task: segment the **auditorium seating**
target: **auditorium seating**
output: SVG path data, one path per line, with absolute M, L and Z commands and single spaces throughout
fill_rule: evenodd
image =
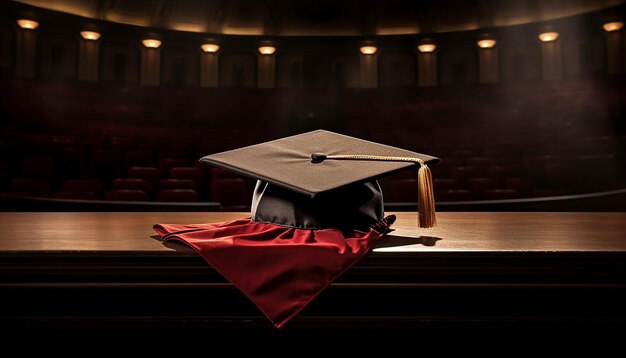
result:
M 239 178 L 219 178 L 211 181 L 211 197 L 213 201 L 220 202 L 224 208 L 224 210 L 235 210 L 240 208 L 249 206 L 251 201 L 249 196 L 246 184 L 244 180 Z
M 193 167 L 172 167 L 170 171 L 170 178 L 175 179 L 184 179 L 193 180 L 199 186 L 202 182 L 202 176 L 203 178 L 202 172 L 200 169 Z
M 50 188 L 50 184 L 47 180 L 39 179 L 31 179 L 17 178 L 10 181 L 10 191 L 13 195 L 34 196 L 48 196 L 51 190 Z
M 103 181 L 98 179 L 69 179 L 64 182 L 62 187 L 62 191 L 74 193 L 90 193 L 84 195 L 86 196 L 93 195 L 94 198 L 100 199 L 102 197 L 103 187 L 104 189 Z M 65 194 L 68 195 L 79 195 L 77 194 Z
M 168 202 L 198 202 L 198 195 L 195 189 L 168 189 L 166 190 L 160 190 L 157 194 L 157 201 Z
M 186 189 L 197 190 L 197 184 L 195 181 L 188 179 L 162 179 L 159 184 L 159 190 L 180 189 Z
M 177 167 L 183 167 L 188 166 L 187 159 L 183 158 L 174 158 L 169 156 L 175 155 L 172 153 L 167 153 L 167 158 L 163 158 L 159 160 L 159 168 L 161 172 L 161 176 L 165 177 L 168 176 L 172 168 Z M 181 157 L 184 154 L 180 153 Z
M 152 188 L 157 188 L 159 182 L 161 177 L 161 172 L 158 168 L 154 167 L 130 167 L 128 170 L 128 178 L 134 178 L 143 179 L 149 182 Z
M 118 201 L 148 201 L 148 196 L 145 191 L 141 190 L 133 189 L 124 189 L 120 190 L 112 190 L 105 193 L 105 200 Z
M 151 192 L 153 189 L 151 183 L 144 179 L 134 178 L 119 178 L 113 180 L 111 186 L 111 190 L 141 190 L 147 193 Z
M 61 84 L 35 80 L 0 78 L 4 97 L 2 107 L 4 118 L 0 135 L 0 192 L 10 195 L 88 198 L 115 200 L 163 200 L 194 201 L 193 194 L 160 193 L 169 190 L 194 190 L 198 201 L 224 201 L 224 207 L 248 206 L 253 182 L 229 171 L 198 164 L 198 159 L 204 155 L 273 139 L 316 126 L 298 128 L 296 108 L 312 108 L 322 126 L 335 122 L 336 131 L 441 157 L 443 162 L 432 167 L 437 201 L 455 201 L 552 196 L 608 190 L 626 186 L 626 137 L 622 120 L 626 105 L 622 99 L 626 91 L 626 80 L 568 80 L 551 83 L 519 83 L 448 88 L 322 91 L 313 89 L 285 90 L 155 88 L 96 84 Z M 386 201 L 411 202 L 416 200 L 416 169 L 382 180 Z M 61 117 L 49 108 L 40 98 L 53 98 L 64 111 Z M 266 105 L 284 101 L 284 106 Z M 324 111 L 333 114 L 324 119 Z M 43 117 L 33 113 L 47 113 Z

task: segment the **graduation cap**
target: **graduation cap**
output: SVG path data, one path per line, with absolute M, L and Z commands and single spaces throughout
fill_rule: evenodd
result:
M 203 157 L 200 162 L 223 168 L 258 180 L 252 201 L 252 217 L 254 221 L 270 223 L 304 229 L 318 229 L 333 228 L 360 229 L 376 224 L 384 217 L 383 194 L 376 180 L 380 178 L 413 168 L 418 168 L 418 202 L 419 226 L 426 228 L 436 225 L 432 179 L 428 164 L 439 163 L 439 158 L 323 130 L 310 132 Z
M 430 227 L 436 225 L 431 174 L 426 164 L 440 162 L 437 158 L 322 130 L 315 131 L 203 157 L 200 162 L 223 168 L 258 180 L 253 198 L 251 216 L 228 222 L 196 224 L 155 224 L 154 229 L 164 241 L 176 240 L 192 247 L 213 267 L 251 300 L 277 327 L 281 327 L 305 307 L 340 275 L 370 251 L 378 239 L 387 233 L 396 216 L 384 216 L 383 193 L 375 179 L 413 168 L 418 168 L 420 227 Z

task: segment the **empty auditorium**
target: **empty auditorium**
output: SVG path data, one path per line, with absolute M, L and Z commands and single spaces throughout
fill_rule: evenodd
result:
M 572 341 L 608 348 L 626 329 L 626 0 L 419 0 L 299 0 L 2 0 L 0 8 L 0 328 L 15 338 L 31 337 L 137 343 L 157 337 L 194 346 L 189 337 L 204 337 L 216 345 L 231 337 L 260 337 L 266 342 L 358 342 L 362 349 L 372 337 L 382 344 L 418 348 L 429 343 L 446 347 L 465 339 L 480 345 L 491 339 L 521 346 L 549 344 L 573 348 Z

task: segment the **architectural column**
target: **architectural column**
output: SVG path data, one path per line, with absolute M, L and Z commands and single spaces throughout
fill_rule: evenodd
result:
M 376 48 L 372 46 L 365 46 L 361 48 L 360 63 L 360 88 L 378 88 L 378 56 Z
M 624 69 L 623 53 L 624 49 L 622 47 L 623 41 L 622 36 L 622 31 L 616 31 L 606 32 L 607 56 L 607 70 L 608 74 L 618 74 L 623 73 Z
M 275 68 L 275 56 L 272 51 L 272 54 L 266 53 L 261 53 L 257 55 L 258 59 L 257 72 L 257 88 L 274 88 L 275 86 L 276 71 Z
M 79 81 L 98 81 L 99 73 L 98 74 L 99 65 L 99 41 L 81 38 L 80 42 L 79 63 Z
M 559 34 L 554 32 L 550 32 L 546 33 L 542 33 L 539 37 L 541 41 L 542 61 L 542 67 L 543 79 L 549 81 L 562 79 L 562 50 L 560 41 L 557 41 Z
M 141 50 L 141 77 L 140 81 L 141 85 L 160 85 L 160 56 L 161 58 L 160 42 L 152 44 L 146 41 L 157 41 L 155 40 L 144 40 L 144 46 Z
M 419 86 L 424 87 L 437 86 L 437 61 L 436 52 L 418 52 L 418 66 Z
M 203 52 L 201 55 L 201 79 L 200 83 L 201 87 L 218 87 L 219 71 L 219 57 L 218 53 Z
M 479 47 L 479 83 L 497 83 L 499 80 L 499 55 L 497 47 L 493 47 L 487 48 Z
M 34 78 L 36 73 L 36 60 L 37 38 L 37 34 L 35 28 L 18 28 L 16 31 L 16 41 L 15 66 L 16 76 L 30 78 Z

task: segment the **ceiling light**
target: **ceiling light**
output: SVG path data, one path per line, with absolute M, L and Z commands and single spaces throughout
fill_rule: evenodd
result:
M 275 53 L 276 49 L 275 47 L 271 46 L 262 46 L 258 48 L 259 53 L 260 53 L 263 55 L 271 55 Z
M 80 34 L 81 35 L 83 39 L 88 40 L 94 41 L 98 40 L 101 36 L 101 34 L 97 32 L 89 31 L 81 31 Z
M 24 29 L 28 29 L 32 30 L 36 29 L 39 25 L 39 23 L 37 21 L 24 19 L 19 19 L 18 21 L 17 19 L 18 26 L 19 26 Z
M 495 46 L 496 42 L 495 40 L 491 39 L 487 39 L 483 40 L 479 40 L 477 43 L 478 46 L 483 49 L 493 48 Z
M 154 39 L 146 39 L 142 41 L 142 43 L 143 45 L 148 48 L 153 48 L 155 49 L 161 46 L 161 41 Z
M 201 47 L 202 51 L 208 53 L 216 53 L 220 48 L 220 46 L 216 44 L 202 44 Z
M 544 32 L 546 33 L 542 33 L 538 36 L 541 41 L 544 42 L 550 42 L 554 41 L 559 37 L 559 33 L 555 32 Z
M 435 51 L 437 47 L 435 44 L 422 44 L 417 46 L 418 50 L 423 53 L 430 53 Z
M 364 55 L 372 55 L 376 53 L 377 51 L 377 47 L 373 46 L 363 46 L 361 47 L 360 48 L 360 52 Z
M 608 32 L 612 32 L 621 30 L 623 28 L 624 24 L 624 23 L 620 21 L 616 21 L 614 22 L 610 22 L 603 24 L 603 29 Z

